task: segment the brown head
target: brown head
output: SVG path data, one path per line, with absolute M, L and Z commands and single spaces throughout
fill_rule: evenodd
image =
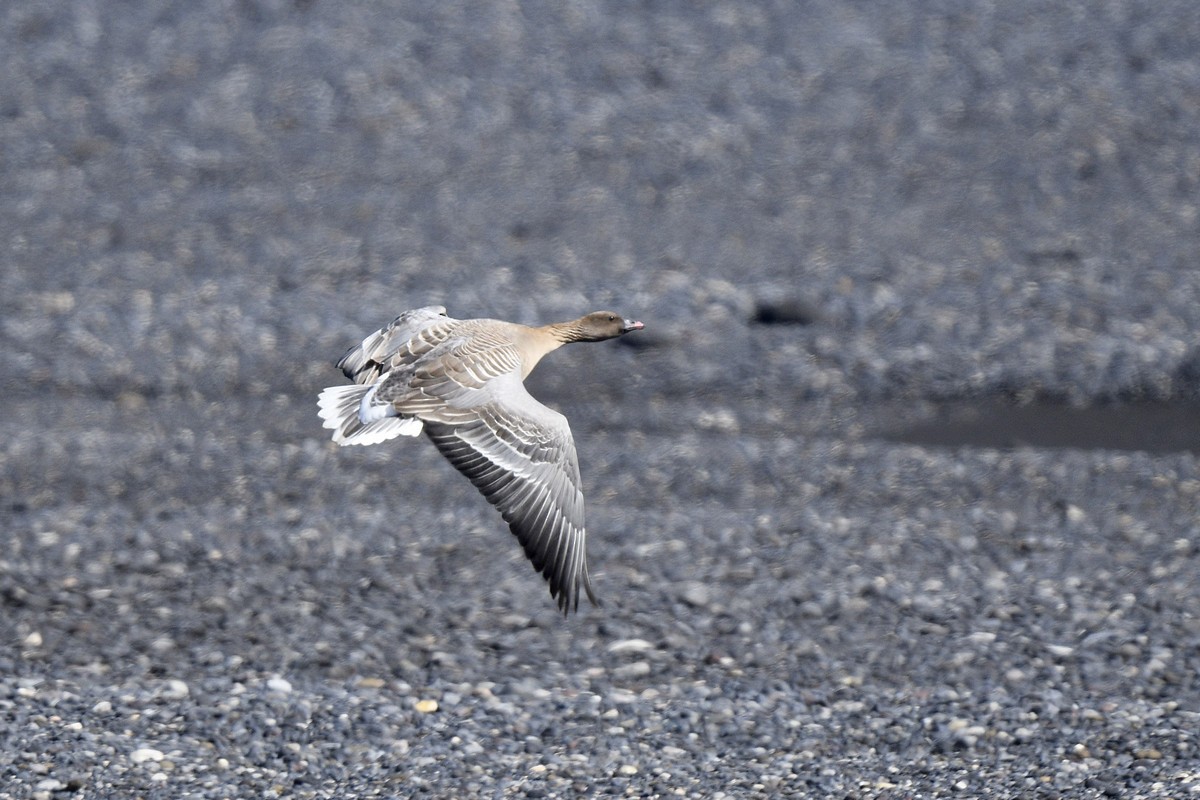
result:
M 562 333 L 564 342 L 601 341 L 617 337 L 629 332 L 642 329 L 643 322 L 626 319 L 612 311 L 597 311 L 586 315 L 576 320 L 555 326 Z

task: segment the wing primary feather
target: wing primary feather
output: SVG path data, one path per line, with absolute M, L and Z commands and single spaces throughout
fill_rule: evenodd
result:
M 468 479 L 506 521 L 536 571 L 542 575 L 559 608 L 565 612 L 577 609 L 581 593 L 596 602 L 587 571 L 577 469 L 569 433 L 563 422 L 557 430 L 568 451 L 550 439 L 538 438 L 548 435 L 518 415 L 514 420 L 494 407 L 479 410 L 475 419 L 459 424 L 425 419 L 425 432 L 448 461 Z M 515 458 L 522 460 L 517 468 Z

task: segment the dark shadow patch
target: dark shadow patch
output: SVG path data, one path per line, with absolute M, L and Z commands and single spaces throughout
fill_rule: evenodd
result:
M 1185 452 L 1200 453 L 1200 405 L 1180 403 L 1145 403 L 1083 407 L 1046 404 L 1010 405 L 994 400 L 954 401 L 936 406 L 931 416 L 906 427 L 879 431 L 878 436 L 886 440 L 933 447 L 967 447 L 1009 449 L 1020 447 L 1140 451 L 1159 454 Z
M 816 322 L 821 318 L 819 312 L 815 306 L 800 298 L 787 298 L 775 300 L 759 300 L 756 304 L 752 319 L 752 323 L 771 325 L 809 325 Z
M 1026 262 L 1033 265 L 1039 265 L 1056 262 L 1079 263 L 1082 259 L 1081 254 L 1073 248 L 1065 247 L 1026 251 L 1024 255 Z

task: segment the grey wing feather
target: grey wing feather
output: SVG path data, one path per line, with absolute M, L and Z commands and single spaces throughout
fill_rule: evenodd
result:
M 507 386 L 503 403 L 495 400 L 476 407 L 472 420 L 454 424 L 426 420 L 425 432 L 442 453 L 500 512 L 535 567 L 547 580 L 551 594 L 564 612 L 577 608 L 581 590 L 596 605 L 586 562 L 584 505 L 576 453 L 566 418 L 534 400 L 515 377 Z
M 446 310 L 443 306 L 427 306 L 402 313 L 386 326 L 368 336 L 358 345 L 351 347 L 336 364 L 349 379 L 359 384 L 372 383 L 390 368 L 390 361 L 393 355 L 424 329 L 439 322 L 447 321 Z

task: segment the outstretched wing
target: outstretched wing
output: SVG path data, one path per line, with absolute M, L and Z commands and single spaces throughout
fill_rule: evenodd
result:
M 488 501 L 498 509 L 535 567 L 548 581 L 550 592 L 564 613 L 577 606 L 581 589 L 593 604 L 597 604 L 590 582 L 586 561 L 584 506 L 576 451 L 566 418 L 538 402 L 525 389 L 517 374 L 492 381 L 489 401 L 472 407 L 469 417 L 456 418 L 452 412 L 441 422 L 425 416 L 425 432 L 442 454 L 479 489 Z

